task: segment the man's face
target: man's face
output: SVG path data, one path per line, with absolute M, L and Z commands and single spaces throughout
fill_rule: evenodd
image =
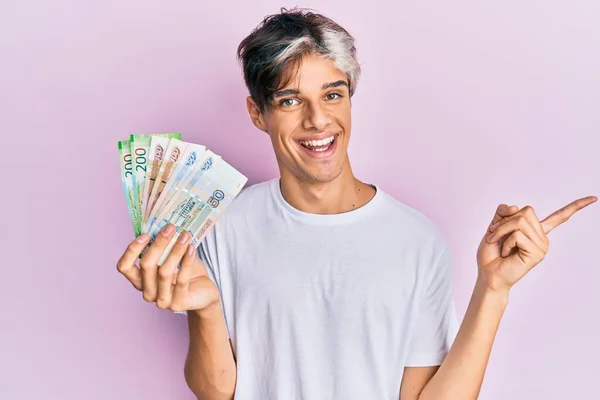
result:
M 333 62 L 317 55 L 305 57 L 294 79 L 284 88 L 275 94 L 272 108 L 267 107 L 266 111 L 259 115 L 249 98 L 249 108 L 256 126 L 269 133 L 282 176 L 292 175 L 301 180 L 312 182 L 329 182 L 339 176 L 343 169 L 349 166 L 347 152 L 351 126 L 351 104 L 346 74 L 335 67 Z

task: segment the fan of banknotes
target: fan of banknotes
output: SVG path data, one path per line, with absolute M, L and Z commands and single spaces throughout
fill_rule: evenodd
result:
M 248 179 L 216 154 L 202 145 L 182 141 L 179 133 L 158 133 L 154 134 L 132 134 L 129 140 L 118 141 L 121 171 L 121 178 L 135 235 L 146 233 L 150 236 L 150 243 L 168 222 L 176 227 L 176 233 L 167 247 L 159 264 L 163 262 L 181 233 L 188 230 L 192 236 L 190 244 L 197 247 L 210 229 L 245 185 Z

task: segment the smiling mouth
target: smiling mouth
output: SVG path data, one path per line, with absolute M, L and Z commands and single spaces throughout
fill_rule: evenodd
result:
M 298 141 L 299 144 L 305 148 L 311 151 L 318 152 L 323 152 L 328 150 L 334 145 L 335 141 L 340 134 L 336 134 L 320 140 L 312 140 Z

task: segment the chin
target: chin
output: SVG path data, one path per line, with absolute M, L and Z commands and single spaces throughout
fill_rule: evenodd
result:
M 331 170 L 327 171 L 316 171 L 313 169 L 302 169 L 299 176 L 303 180 L 316 183 L 327 183 L 333 181 L 340 176 L 342 172 L 342 168 L 338 168 L 332 171 Z

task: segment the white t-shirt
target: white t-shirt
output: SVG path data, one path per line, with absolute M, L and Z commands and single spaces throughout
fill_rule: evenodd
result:
M 199 247 L 199 254 L 220 291 L 226 323 L 237 361 L 236 400 L 371 400 L 398 399 L 404 366 L 440 366 L 456 336 L 457 324 L 454 306 L 450 249 L 441 234 L 426 216 L 389 196 L 374 184 L 376 195 L 366 205 L 349 212 L 331 215 L 308 214 L 294 208 L 280 195 L 279 178 L 248 187 L 240 193 Z

